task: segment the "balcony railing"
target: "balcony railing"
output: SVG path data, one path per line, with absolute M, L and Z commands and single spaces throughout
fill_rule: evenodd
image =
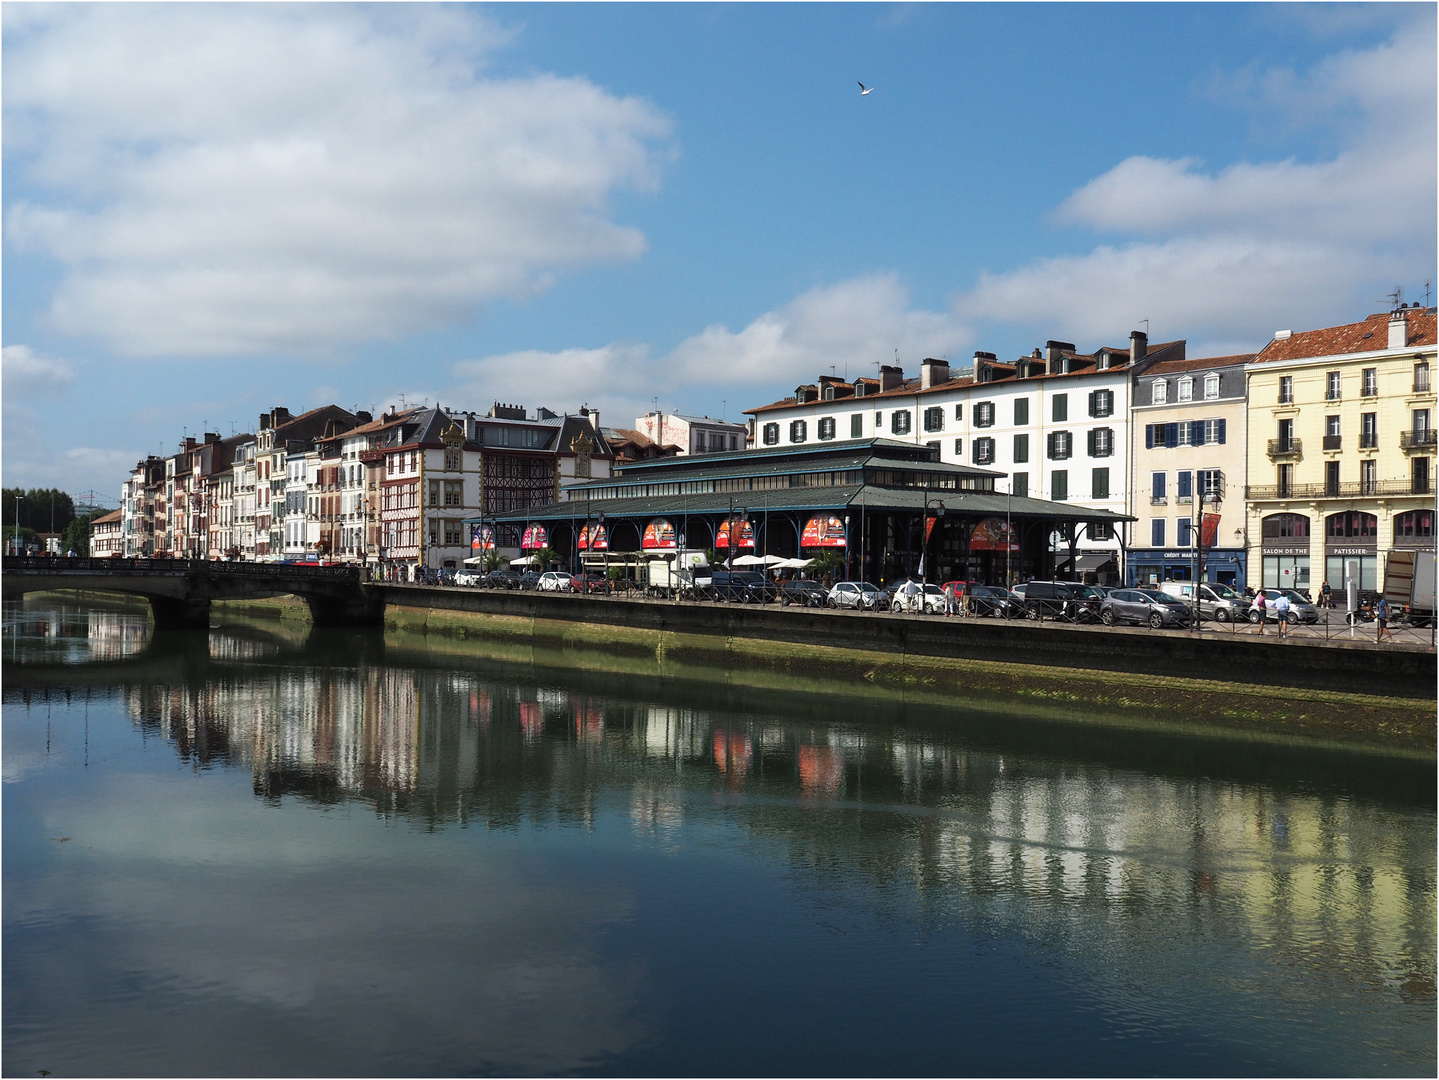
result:
M 1268 443 L 1268 455 L 1271 460 L 1282 458 L 1302 458 L 1302 441 L 1298 439 L 1270 439 Z
M 1401 431 L 1400 438 L 1400 448 L 1406 450 L 1421 449 L 1433 449 L 1436 445 L 1436 429 Z
M 1421 376 L 1416 376 L 1413 386 L 1413 394 L 1419 394 L 1431 392 L 1431 382 L 1427 373 Z
M 1326 451 L 1341 450 L 1341 442 L 1342 436 L 1338 435 L 1323 435 L 1322 449 Z
M 1372 449 L 1377 448 L 1378 442 L 1376 433 L 1372 432 L 1361 433 L 1359 439 L 1359 448 L 1364 449 Z
M 1151 505 L 1167 505 L 1168 501 L 1166 496 L 1158 495 L 1160 496 L 1151 496 Z
M 1362 480 L 1330 484 L 1325 483 L 1260 486 L 1246 486 L 1245 498 L 1252 501 L 1278 499 L 1321 499 L 1390 496 L 1397 495 L 1428 494 L 1427 482 L 1420 484 L 1407 480 L 1391 480 L 1367 482 Z

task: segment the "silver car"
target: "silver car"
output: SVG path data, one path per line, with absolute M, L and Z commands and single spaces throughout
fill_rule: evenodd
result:
M 1188 626 L 1192 617 L 1191 611 L 1181 600 L 1157 590 L 1147 589 L 1116 589 L 1105 598 L 1100 607 L 1100 621 L 1108 626 L 1130 623 L 1145 625 L 1157 629 L 1167 626 Z
M 826 601 L 828 606 L 835 609 L 844 608 L 856 610 L 876 610 L 883 602 L 883 595 L 878 588 L 868 582 L 839 582 L 831 588 Z
M 1198 585 L 1200 618 L 1221 622 L 1242 621 L 1248 617 L 1249 601 L 1230 585 L 1213 582 L 1202 582 Z M 1195 597 L 1195 582 L 1165 582 L 1160 586 L 1160 590 L 1179 599 L 1192 607 Z

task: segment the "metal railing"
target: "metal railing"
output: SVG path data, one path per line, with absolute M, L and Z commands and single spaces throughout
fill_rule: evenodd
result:
M 1415 449 L 1432 448 L 1436 447 L 1436 429 L 1406 431 L 1400 432 L 1400 448 L 1406 450 Z
M 1413 393 L 1418 394 L 1431 392 L 1431 382 L 1427 374 L 1422 377 L 1416 377 L 1413 386 Z
M 1268 456 L 1272 459 L 1291 457 L 1297 458 L 1302 457 L 1302 442 L 1299 438 L 1292 439 L 1274 439 L 1268 440 Z
M 1249 500 L 1312 498 L 1316 499 L 1366 497 L 1419 494 L 1428 494 L 1428 484 L 1423 485 L 1422 489 L 1409 480 L 1361 481 L 1330 484 L 1323 483 L 1257 486 L 1245 486 L 1245 498 Z
M 169 576 L 198 573 L 238 576 L 260 576 L 278 579 L 340 579 L 357 576 L 358 570 L 355 566 L 317 566 L 177 558 L 131 558 L 117 557 L 95 558 L 71 558 L 59 556 L 4 556 L 3 572 L 28 572 L 48 574 L 124 576 Z
M 1341 449 L 1341 444 L 1342 436 L 1338 435 L 1323 435 L 1322 449 L 1326 451 L 1337 450 Z

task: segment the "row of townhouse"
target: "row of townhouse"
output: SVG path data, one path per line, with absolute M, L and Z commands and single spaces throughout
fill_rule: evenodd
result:
M 1190 359 L 1183 340 L 1150 345 L 1144 332 L 1132 332 L 1129 345 L 1079 353 L 1072 343 L 1056 341 L 1011 362 L 977 351 L 971 369 L 953 372 L 945 360 L 925 359 L 918 379 L 906 379 L 898 366 L 881 366 L 877 379 L 822 376 L 785 399 L 750 410 L 755 446 L 772 446 L 880 437 L 935 447 L 944 461 L 992 469 L 1007 475 L 996 490 L 1111 510 L 1136 519 L 1123 530 L 1091 525 L 1083 536 L 1054 538 L 1064 574 L 1107 584 L 1191 579 L 1203 549 L 1205 578 L 1239 586 L 1314 588 L 1325 579 L 1337 590 L 1352 576 L 1367 590 L 1382 582 L 1385 552 L 1434 547 L 1434 388 L 1429 376 L 1436 343 L 1435 308 L 1402 307 L 1355 323 L 1307 332 L 1280 331 L 1259 353 Z M 941 561 L 962 566 L 964 536 L 952 538 Z
M 573 415 L 497 403 L 486 416 L 427 407 L 391 410 L 378 418 L 329 405 L 295 416 L 279 407 L 261 415 L 256 434 L 187 436 L 177 454 L 142 460 L 124 484 L 117 535 L 100 546 L 104 554 L 269 561 L 335 560 L 404 568 L 456 566 L 471 553 L 473 539 L 464 520 L 556 502 L 561 486 L 607 476 L 614 457 L 595 411 L 585 407 Z M 521 537 L 508 525 L 490 529 L 489 544 L 518 553 Z

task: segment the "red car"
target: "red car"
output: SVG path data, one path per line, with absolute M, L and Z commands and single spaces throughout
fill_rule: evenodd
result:
M 596 574 L 577 574 L 572 577 L 571 583 L 574 591 L 589 594 L 608 594 L 610 590 L 610 584 L 604 576 Z

